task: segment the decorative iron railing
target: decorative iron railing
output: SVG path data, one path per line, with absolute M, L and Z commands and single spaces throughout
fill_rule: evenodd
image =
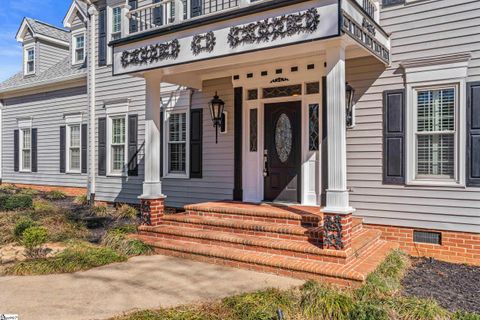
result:
M 376 7 L 374 3 L 370 0 L 363 0 L 362 8 L 363 6 L 363 8 L 369 16 L 373 19 L 375 19 L 375 15 Z

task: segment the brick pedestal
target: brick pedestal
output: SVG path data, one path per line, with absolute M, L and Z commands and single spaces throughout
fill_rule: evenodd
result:
M 324 213 L 323 222 L 323 245 L 324 249 L 345 250 L 351 247 L 352 231 L 352 214 L 344 214 Z
M 161 220 L 164 215 L 165 208 L 164 204 L 165 198 L 148 199 L 144 198 L 146 199 L 141 199 L 141 210 L 142 224 L 150 226 L 157 226 L 160 224 Z

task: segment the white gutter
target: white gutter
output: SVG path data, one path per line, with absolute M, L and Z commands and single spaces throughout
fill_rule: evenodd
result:
M 96 63 L 96 44 L 95 33 L 96 19 L 98 15 L 98 11 L 90 0 L 86 0 L 89 5 L 88 12 L 90 16 L 87 25 L 89 33 L 89 41 L 88 45 L 90 49 L 88 60 L 88 85 L 89 107 L 89 118 L 88 122 L 89 134 L 89 163 L 87 167 L 88 169 L 88 184 L 87 188 L 88 192 L 87 196 L 89 200 L 94 200 L 96 189 L 96 167 L 95 163 L 96 156 L 95 152 L 96 122 L 96 75 L 95 71 Z

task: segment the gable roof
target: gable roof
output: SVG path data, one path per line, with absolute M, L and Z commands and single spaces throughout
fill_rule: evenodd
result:
M 86 78 L 86 72 L 85 63 L 81 65 L 72 65 L 70 55 L 63 60 L 41 73 L 37 75 L 26 77 L 25 78 L 23 72 L 19 72 L 0 84 L 0 94 L 24 89 L 28 89 L 49 84 L 62 83 L 66 81 L 75 79 Z
M 80 15 L 86 20 L 88 20 L 88 11 L 87 4 L 81 1 L 75 0 L 73 0 L 71 5 L 63 21 L 63 26 L 66 28 L 71 28 L 71 24 L 74 19 L 77 12 Z
M 35 19 L 25 17 L 17 33 L 16 38 L 18 42 L 23 42 L 25 34 L 29 29 L 32 33 L 33 37 L 52 42 L 65 46 L 69 46 L 69 41 L 70 35 L 69 31 L 65 30 Z

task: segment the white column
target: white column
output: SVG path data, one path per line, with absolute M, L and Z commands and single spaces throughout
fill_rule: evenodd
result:
M 185 9 L 186 9 L 182 0 L 175 0 L 175 24 L 184 20 L 184 13 Z
M 142 199 L 154 199 L 165 198 L 162 192 L 160 169 L 160 142 L 161 138 L 160 129 L 160 93 L 161 87 L 160 87 L 162 76 L 159 72 L 145 76 L 146 84 L 145 128 L 145 136 L 144 157 L 145 173 L 144 178 Z
M 327 68 L 327 99 L 328 151 L 328 180 L 327 201 L 326 206 L 322 211 L 326 213 L 347 214 L 351 213 L 355 210 L 349 206 L 349 194 L 347 188 L 346 140 L 346 95 L 345 58 L 345 46 L 341 43 L 334 47 L 327 48 L 326 52 Z
M 96 138 L 96 84 L 96 47 L 95 28 L 98 11 L 94 5 L 90 5 L 88 11 L 90 18 L 88 26 L 89 39 L 86 46 L 89 48 L 88 58 L 88 71 L 89 69 L 88 78 L 89 113 L 88 128 L 89 132 L 88 155 L 88 198 L 95 194 L 96 190 Z
M 241 7 L 248 6 L 251 2 L 251 0 L 240 0 L 239 2 L 239 6 Z

